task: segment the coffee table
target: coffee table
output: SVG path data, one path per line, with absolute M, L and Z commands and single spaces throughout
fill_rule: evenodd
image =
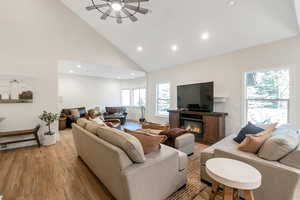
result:
M 213 182 L 212 191 L 210 196 L 210 200 L 214 200 L 220 186 L 223 185 L 224 187 L 224 200 L 228 200 L 239 199 L 239 190 L 243 190 L 245 200 L 254 200 L 253 190 L 259 188 L 261 184 L 261 174 L 258 170 L 251 166 L 247 164 L 240 161 L 224 158 L 214 158 L 206 161 L 206 170 L 209 176 L 214 180 Z

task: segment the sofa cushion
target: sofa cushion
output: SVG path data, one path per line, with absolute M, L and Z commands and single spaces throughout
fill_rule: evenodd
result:
M 276 135 L 267 140 L 261 148 L 258 154 L 258 156 L 264 159 L 272 161 L 276 161 L 282 158 L 295 149 L 299 143 L 299 140 L 297 132 L 294 132 L 294 131 L 290 129 L 286 129 L 285 133 Z
M 246 135 L 246 137 L 242 142 L 242 143 L 238 145 L 238 149 L 245 152 L 255 153 L 256 154 L 267 139 L 271 137 L 274 130 L 277 125 L 278 124 L 274 124 L 274 125 L 269 127 L 264 131 L 263 131 L 258 134 L 254 135 Z
M 205 165 L 206 161 L 214 157 L 214 153 L 215 149 L 220 148 L 227 148 L 229 150 L 231 149 L 235 151 L 236 149 L 237 151 L 237 146 L 238 144 L 232 139 L 236 137 L 236 134 L 229 135 L 231 136 L 226 137 L 220 141 L 209 147 L 205 149 L 201 152 L 201 157 L 200 162 L 201 160 L 201 165 Z
M 90 121 L 84 118 L 80 118 L 77 120 L 77 124 L 81 127 L 85 129 L 87 124 L 87 123 Z
M 142 145 L 139 140 L 135 137 L 122 131 L 112 128 L 104 126 L 102 126 L 97 129 L 97 135 L 102 139 L 122 149 L 128 156 L 132 161 L 137 163 L 141 163 L 145 162 L 145 158 L 143 149 Z
M 160 144 L 166 141 L 167 140 L 167 136 L 156 135 L 142 132 L 127 130 L 129 129 L 125 129 L 125 132 L 131 135 L 132 135 L 138 139 L 141 143 L 143 147 L 144 153 L 147 154 L 152 152 L 157 151 L 160 149 Z
M 180 151 L 178 151 L 179 155 L 179 171 L 185 170 L 188 164 L 188 159 L 186 154 Z
M 101 127 L 105 126 L 105 123 L 104 125 L 96 123 L 97 122 L 92 121 L 88 121 L 86 124 L 86 125 L 85 129 L 91 133 L 95 134 L 96 136 L 97 134 L 97 130 L 100 126 Z
M 246 135 L 255 134 L 259 133 L 260 132 L 264 131 L 265 130 L 261 128 L 254 125 L 250 122 L 248 122 L 248 124 L 240 130 L 239 134 L 233 139 L 238 143 L 240 143 L 245 139 Z
M 298 147 L 293 151 L 279 161 L 279 162 L 288 166 L 293 167 L 299 169 L 300 169 L 300 145 L 298 145 Z

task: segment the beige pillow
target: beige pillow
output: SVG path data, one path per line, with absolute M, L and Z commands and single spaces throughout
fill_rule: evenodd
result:
M 117 129 L 112 128 L 103 126 L 102 126 L 97 129 L 97 135 L 102 139 L 122 149 L 128 156 L 132 161 L 137 163 L 141 163 L 145 162 L 146 158 L 145 158 L 143 149 L 142 145 L 139 140 L 135 137 L 131 135 Z
M 97 123 L 92 121 L 88 121 L 86 124 L 86 125 L 85 129 L 90 132 L 96 135 L 97 135 L 97 130 L 99 127 L 103 127 L 105 125 L 97 124 Z
M 273 136 L 263 145 L 258 154 L 259 157 L 268 160 L 272 161 L 276 161 L 282 158 L 287 155 L 294 150 L 295 150 L 299 143 L 299 137 L 297 133 L 293 131 L 287 129 L 286 133 Z
M 266 140 L 271 137 L 274 130 L 277 125 L 277 124 L 278 123 L 274 124 L 264 131 L 255 135 L 246 135 L 246 137 L 242 142 L 242 143 L 238 145 L 238 149 L 245 152 L 256 153 L 257 153 Z
M 106 126 L 105 122 L 101 119 L 99 117 L 95 118 L 93 118 L 95 119 L 91 118 L 89 120 L 94 122 L 100 125 Z
M 157 151 L 160 149 L 160 144 L 166 141 L 167 140 L 167 136 L 161 135 L 156 135 L 143 132 L 136 131 L 132 131 L 127 129 L 125 129 L 125 132 L 134 136 L 141 142 L 145 154 L 146 154 Z
M 87 123 L 90 121 L 84 118 L 80 118 L 77 120 L 77 124 L 81 127 L 85 129 L 87 124 Z

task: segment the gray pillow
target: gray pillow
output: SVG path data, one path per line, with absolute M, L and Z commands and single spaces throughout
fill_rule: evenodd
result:
M 299 169 L 300 169 L 300 145 L 297 146 L 296 150 L 295 150 L 290 153 L 285 157 L 280 160 L 279 162 L 288 166 L 293 167 Z
M 291 152 L 298 146 L 299 142 L 298 133 L 290 129 L 286 129 L 284 133 L 275 135 L 268 139 L 263 145 L 259 151 L 258 156 L 261 158 L 272 161 L 276 161 L 279 160 Z

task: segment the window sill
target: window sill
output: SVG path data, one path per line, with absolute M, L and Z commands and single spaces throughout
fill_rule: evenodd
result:
M 169 115 L 155 114 L 155 117 L 164 118 L 169 118 Z

